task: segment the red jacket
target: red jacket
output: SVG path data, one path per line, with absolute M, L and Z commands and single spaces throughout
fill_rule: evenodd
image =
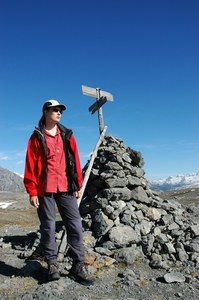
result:
M 25 169 L 24 176 L 24 184 L 27 191 L 30 196 L 44 196 L 46 184 L 47 176 L 47 168 L 46 143 L 45 139 L 44 128 L 36 128 L 29 140 L 27 148 Z M 66 128 L 62 125 L 58 124 L 63 140 L 64 148 L 66 159 L 66 171 L 67 177 L 69 184 L 69 188 L 71 192 L 78 191 L 82 186 L 82 173 L 78 150 L 77 145 L 75 139 L 71 130 Z

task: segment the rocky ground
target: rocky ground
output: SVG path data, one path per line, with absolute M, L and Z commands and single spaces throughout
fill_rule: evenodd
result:
M 83 286 L 73 281 L 67 276 L 68 272 L 61 263 L 60 267 L 62 278 L 56 282 L 46 283 L 46 268 L 35 262 L 26 263 L 21 254 L 30 241 L 32 236 L 38 231 L 38 221 L 35 209 L 30 207 L 26 193 L 10 193 L 0 192 L 0 202 L 14 202 L 12 205 L 5 209 L 0 208 L 0 298 L 3 299 L 63 299 L 76 300 L 97 299 L 129 299 L 141 300 L 186 299 L 199 299 L 199 271 L 191 266 L 186 266 L 182 267 L 176 266 L 172 270 L 156 269 L 150 268 L 146 260 L 137 261 L 132 265 L 113 264 L 112 266 L 100 269 L 94 274 L 95 280 L 94 285 L 89 287 Z M 190 189 L 178 190 L 161 194 L 162 199 L 174 199 L 184 205 L 188 206 L 194 218 L 199 221 L 198 205 L 199 207 L 199 189 Z
M 175 200 L 181 204 L 187 206 L 192 214 L 193 219 L 196 220 L 197 223 L 199 223 L 199 187 L 186 187 L 188 188 L 183 188 L 179 189 L 171 190 L 164 192 L 160 193 L 159 196 L 163 199 L 170 199 Z

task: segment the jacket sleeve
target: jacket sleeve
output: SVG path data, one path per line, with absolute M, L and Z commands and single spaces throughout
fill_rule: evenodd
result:
M 24 178 L 24 183 L 27 193 L 31 196 L 38 196 L 38 167 L 37 169 L 38 161 L 38 150 L 39 144 L 37 139 L 32 135 L 28 142 L 27 150 L 26 155 L 25 167 Z
M 76 170 L 77 174 L 77 178 L 78 182 L 80 188 L 82 188 L 83 183 L 83 179 L 81 165 L 79 155 L 77 144 L 75 138 L 73 134 L 70 139 L 70 146 L 74 154 Z

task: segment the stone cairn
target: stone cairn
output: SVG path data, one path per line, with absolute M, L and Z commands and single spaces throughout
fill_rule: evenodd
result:
M 138 259 L 147 259 L 151 267 L 168 269 L 172 266 L 177 264 L 181 265 L 189 263 L 196 266 L 199 262 L 199 225 L 191 219 L 186 208 L 174 200 L 170 201 L 161 199 L 156 192 L 151 191 L 149 184 L 144 176 L 144 160 L 141 153 L 126 147 L 121 139 L 106 135 L 98 150 L 82 201 L 80 207 L 83 222 L 85 242 L 88 259 L 90 254 L 90 263 L 101 262 L 105 265 L 114 262 L 123 262 L 127 264 L 131 264 Z M 100 254 L 102 257 L 97 256 L 94 252 Z M 88 163 L 84 168 L 86 170 Z
M 105 266 L 109 266 L 115 263 L 133 264 L 137 260 L 146 260 L 151 267 L 168 269 L 177 265 L 182 266 L 186 265 L 199 266 L 199 225 L 192 220 L 187 208 L 178 203 L 174 200 L 162 200 L 157 193 L 151 190 L 148 181 L 144 178 L 145 173 L 143 169 L 144 164 L 144 160 L 141 153 L 126 147 L 120 138 L 115 138 L 109 135 L 105 137 L 98 150 L 80 206 L 80 212 L 82 217 L 85 251 L 86 249 L 86 262 L 95 269 L 99 269 Z M 59 252 L 59 262 L 67 262 L 67 255 L 66 248 L 62 243 L 64 232 L 63 226 L 59 222 L 57 229 L 57 241 Z M 39 244 L 39 235 L 33 244 L 31 250 Z M 88 165 L 89 161 L 83 169 L 84 175 Z M 30 249 L 26 249 L 26 256 L 30 253 Z

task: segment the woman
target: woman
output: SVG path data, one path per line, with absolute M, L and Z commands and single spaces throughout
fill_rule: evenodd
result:
M 86 275 L 84 268 L 84 251 L 81 219 L 77 203 L 77 198 L 81 197 L 82 179 L 82 174 L 77 145 L 72 131 L 59 123 L 63 112 L 66 108 L 65 105 L 61 104 L 56 100 L 49 100 L 44 103 L 42 111 L 42 116 L 37 127 L 34 131 L 29 140 L 27 149 L 24 179 L 24 184 L 30 198 L 31 205 L 37 208 L 38 215 L 40 222 L 41 239 L 39 249 L 44 253 L 46 261 L 48 265 L 48 281 L 59 280 L 60 276 L 57 263 L 57 247 L 55 238 L 56 204 L 66 229 L 67 233 L 67 241 L 70 248 L 70 253 L 73 260 L 73 264 L 70 272 L 70 276 L 82 284 L 90 284 L 93 282 Z

